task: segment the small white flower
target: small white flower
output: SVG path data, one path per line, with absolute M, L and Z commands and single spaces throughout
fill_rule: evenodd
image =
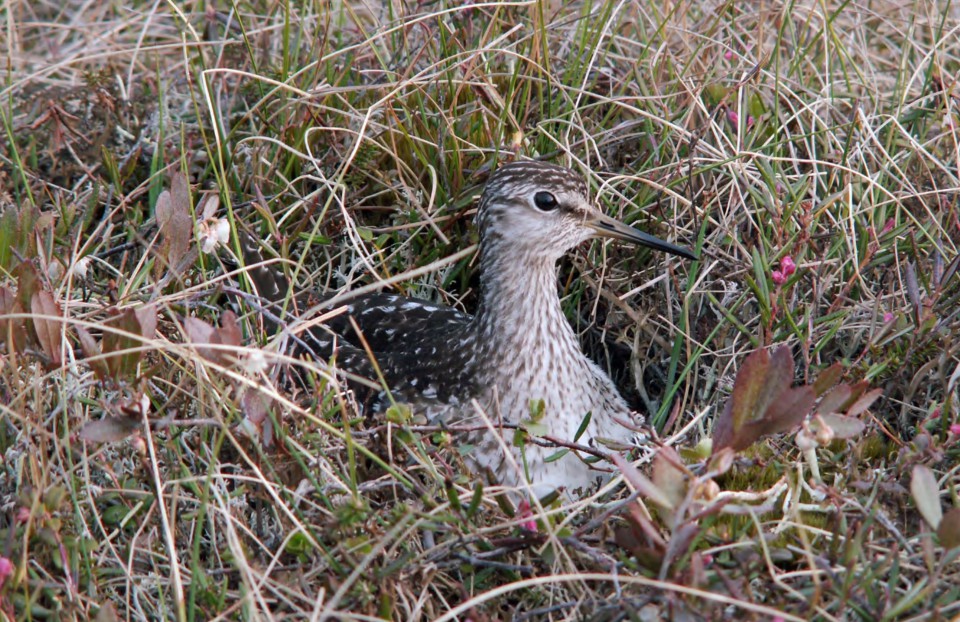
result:
M 200 222 L 198 226 L 198 236 L 200 240 L 201 251 L 206 254 L 212 254 L 220 245 L 224 245 L 229 241 L 230 227 L 229 222 L 225 219 L 207 219 Z
M 216 219 L 215 226 L 215 231 L 218 242 L 223 245 L 227 244 L 229 242 L 230 232 L 230 225 L 227 219 Z
M 75 278 L 86 279 L 91 261 L 90 256 L 85 256 L 75 261 L 72 268 L 72 273 Z
M 802 451 L 806 452 L 817 448 L 818 442 L 816 438 L 810 434 L 808 430 L 802 429 L 796 434 L 796 441 L 798 448 Z
M 254 349 L 247 352 L 242 364 L 244 370 L 251 375 L 258 375 L 267 369 L 267 361 L 261 349 Z

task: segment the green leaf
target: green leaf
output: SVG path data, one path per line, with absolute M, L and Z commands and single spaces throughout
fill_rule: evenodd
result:
M 576 433 L 575 434 L 573 440 L 574 442 L 578 442 L 579 440 L 585 432 L 590 423 L 592 419 L 592 411 L 588 411 L 581 422 Z
M 545 460 L 546 463 L 551 463 L 556 461 L 560 459 L 570 452 L 569 448 L 563 448 L 548 456 Z

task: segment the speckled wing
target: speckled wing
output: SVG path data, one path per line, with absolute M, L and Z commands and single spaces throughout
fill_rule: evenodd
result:
M 473 373 L 474 365 L 469 330 L 470 316 L 452 308 L 394 294 L 379 293 L 363 296 L 347 303 L 345 312 L 332 318 L 323 325 L 306 330 L 295 343 L 295 354 L 306 353 L 319 360 L 335 358 L 338 369 L 378 382 L 378 368 L 396 402 L 416 402 L 440 417 L 448 406 L 456 406 L 474 397 Z M 280 316 L 285 311 L 284 317 L 300 317 L 302 313 L 330 298 L 307 292 L 300 293 L 288 300 L 290 285 L 280 269 L 264 261 L 257 241 L 250 236 L 241 233 L 241 244 L 248 273 L 261 300 L 261 309 L 267 331 L 273 333 L 284 320 Z M 384 391 L 374 397 L 372 405 L 377 411 L 390 404 Z M 456 395 L 449 387 L 458 387 Z

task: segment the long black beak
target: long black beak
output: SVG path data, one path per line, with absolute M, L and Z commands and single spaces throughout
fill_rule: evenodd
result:
M 623 240 L 669 253 L 693 260 L 698 259 L 698 255 L 686 248 L 675 245 L 660 239 L 614 219 L 602 214 L 585 223 L 595 231 L 598 237 L 606 237 Z

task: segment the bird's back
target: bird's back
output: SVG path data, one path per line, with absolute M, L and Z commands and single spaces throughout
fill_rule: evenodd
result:
M 356 385 L 363 401 L 380 411 L 392 401 L 418 405 L 430 419 L 445 419 L 476 395 L 475 360 L 471 354 L 473 335 L 470 316 L 453 308 L 423 300 L 390 293 L 371 293 L 338 305 L 333 298 L 306 291 L 290 296 L 289 282 L 278 267 L 265 262 L 258 243 L 251 236 L 243 235 L 241 241 L 245 262 L 261 303 L 261 310 L 268 333 L 272 333 L 289 318 L 307 319 L 301 315 L 312 308 L 330 303 L 330 310 L 344 309 L 320 325 L 308 328 L 295 339 L 295 353 L 305 353 L 317 360 L 334 360 L 338 369 L 385 386 L 371 394 Z

